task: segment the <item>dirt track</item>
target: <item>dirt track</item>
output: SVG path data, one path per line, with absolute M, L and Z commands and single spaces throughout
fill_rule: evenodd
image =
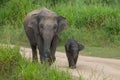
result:
M 101 58 L 91 57 L 81 56 L 81 54 L 78 58 L 77 67 L 76 69 L 70 69 L 68 68 L 68 64 L 67 59 L 65 54 L 60 52 L 56 52 L 56 59 L 55 66 L 63 70 L 67 70 L 69 72 L 74 76 L 76 77 L 80 77 L 80 75 L 83 76 L 84 79 L 87 80 L 120 80 L 120 60 L 115 59 L 111 59 Z M 31 49 L 27 48 L 25 48 L 21 47 L 20 49 L 20 53 L 27 58 L 31 60 Z

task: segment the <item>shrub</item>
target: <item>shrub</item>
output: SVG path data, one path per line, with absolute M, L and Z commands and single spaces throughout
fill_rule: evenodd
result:
M 26 60 L 22 58 L 19 52 L 19 48 L 13 48 L 6 46 L 1 46 L 0 44 L 0 80 L 72 80 L 71 76 L 67 72 L 61 71 L 57 68 L 48 66 L 48 65 L 42 64 L 35 62 L 37 63 L 31 63 L 31 62 Z
M 73 1 L 74 0 L 65 1 L 67 0 L 58 1 L 60 0 L 53 0 L 53 2 L 50 0 L 23 0 L 19 1 L 13 0 L 5 0 L 7 1 L 3 3 L 5 4 L 1 6 L 0 11 L 0 23 L 1 31 L 0 29 L 1 42 L 9 42 L 15 44 L 17 42 L 21 44 L 27 43 L 26 42 L 27 40 L 25 35 L 23 31 L 24 31 L 23 26 L 23 21 L 26 14 L 35 9 L 43 7 L 46 7 L 52 10 L 58 14 L 65 17 L 67 20 L 68 24 L 68 28 L 72 28 L 73 29 L 68 29 L 69 31 L 63 32 L 61 36 L 62 36 L 61 43 L 64 43 L 66 39 L 70 38 L 69 36 L 73 35 L 73 33 L 75 37 L 79 42 L 83 41 L 81 42 L 86 41 L 83 43 L 89 44 L 89 45 L 95 41 L 93 40 L 95 40 L 97 45 L 107 45 L 103 43 L 105 43 L 110 44 L 108 43 L 119 44 L 120 36 L 119 38 L 120 32 L 120 15 L 119 5 L 116 4 L 120 1 L 118 0 L 79 0 Z M 79 37 L 78 35 L 79 33 L 79 35 L 84 34 L 84 36 Z M 70 31 L 74 29 L 74 32 L 71 34 Z M 63 36 L 67 34 L 68 34 L 68 38 L 65 37 Z M 89 1 L 90 5 L 86 5 Z M 98 38 L 97 42 L 94 38 Z M 54 2 L 55 1 L 55 4 L 56 5 L 50 5 L 53 4 Z M 15 36 L 13 39 L 13 35 Z M 107 4 L 110 3 L 109 5 Z M 76 29 L 77 31 L 75 31 Z M 76 33 L 78 32 L 78 34 Z M 21 41 L 19 41 L 20 39 Z M 7 27 L 9 28 L 6 28 Z M 87 32 L 84 32 L 85 31 Z M 18 34 L 15 34 L 16 33 Z M 21 36 L 22 35 L 24 36 Z M 21 39 L 22 37 L 22 40 Z
M 20 56 L 18 48 L 2 47 L 0 44 L 0 79 L 4 80 L 5 79 L 9 78 L 11 75 L 12 77 L 12 75 L 17 67 L 19 62 L 19 60 L 21 56 Z

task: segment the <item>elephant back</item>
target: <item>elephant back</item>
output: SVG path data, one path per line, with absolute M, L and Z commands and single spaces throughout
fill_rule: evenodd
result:
M 50 17 L 48 18 L 53 18 L 57 17 L 57 14 L 54 12 L 46 8 L 42 8 L 40 9 L 34 10 L 27 14 L 24 20 L 24 26 L 27 26 L 30 20 L 32 20 L 32 16 L 35 15 L 43 16 L 44 17 L 48 17 L 46 18 Z

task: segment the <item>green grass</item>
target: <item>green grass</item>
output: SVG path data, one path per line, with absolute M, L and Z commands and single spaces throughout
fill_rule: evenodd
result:
M 72 78 L 69 73 L 62 71 L 55 67 L 51 67 L 47 65 L 38 63 L 36 62 L 37 63 L 32 63 L 28 61 L 23 59 L 20 54 L 19 52 L 19 48 L 13 48 L 2 46 L 0 46 L 0 80 L 72 80 Z
M 85 47 L 85 49 L 79 53 L 82 55 L 87 56 L 101 57 L 106 58 L 113 58 L 120 59 L 120 47 Z M 59 46 L 57 49 L 57 51 L 65 52 L 65 48 L 63 46 Z
M 0 10 L 0 28 L 1 26 L 0 34 L 0 38 L 1 38 L 0 42 L 3 43 L 5 42 L 13 44 L 17 44 L 26 45 L 27 39 L 24 32 L 23 23 L 24 18 L 26 14 L 35 9 L 42 8 L 40 7 L 45 7 L 52 10 L 58 14 L 62 16 L 66 17 L 68 25 L 68 29 L 63 32 L 62 33 L 60 39 L 60 44 L 65 43 L 67 39 L 73 37 L 78 41 L 83 43 L 88 46 L 107 46 L 112 44 L 120 46 L 120 23 L 120 12 L 118 4 L 119 1 L 117 0 L 111 1 L 113 0 L 86 0 L 88 1 L 82 0 L 76 0 L 73 4 L 72 0 L 68 0 L 67 2 L 64 0 L 60 1 L 57 1 L 55 6 L 52 6 L 50 0 L 40 0 L 42 1 L 36 0 L 24 0 L 18 1 L 14 0 L 11 0 L 3 2 L 4 4 L 0 3 L 2 4 Z
M 15 28 L 15 26 L 9 25 L 6 25 L 2 26 L 2 27 L 0 31 L 0 36 L 1 40 L 0 38 L 0 43 L 9 44 L 23 45 L 28 45 L 27 35 L 26 37 L 23 25 L 21 28 Z
M 108 58 L 113 58 L 120 59 L 120 47 L 86 47 L 84 51 L 81 53 L 82 55 L 91 56 L 99 57 Z
M 30 63 L 28 64 L 21 69 L 23 70 L 21 70 L 19 75 L 21 76 L 18 76 L 23 78 L 23 80 L 72 80 L 71 76 L 65 72 L 58 70 L 60 69 L 54 68 L 50 69 L 50 67 L 48 66 L 36 63 Z
M 2 47 L 0 44 L 0 80 L 5 80 L 12 76 L 12 74 L 14 74 L 16 68 L 17 70 L 18 63 L 21 61 L 18 61 L 22 58 L 21 57 L 19 53 L 19 49 L 17 48 L 12 49 L 12 48 L 6 46 Z

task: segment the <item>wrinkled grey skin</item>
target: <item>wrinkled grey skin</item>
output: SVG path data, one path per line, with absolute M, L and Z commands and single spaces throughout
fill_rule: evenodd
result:
M 42 63 L 47 61 L 50 64 L 55 61 L 55 53 L 57 45 L 59 41 L 59 35 L 60 33 L 66 26 L 67 25 L 66 20 L 64 17 L 60 16 L 59 16 L 55 13 L 53 11 L 49 10 L 46 8 L 42 8 L 42 9 L 31 11 L 33 12 L 28 13 L 24 20 L 24 27 L 25 31 L 30 43 L 32 49 L 33 61 L 37 60 L 37 54 L 36 47 L 38 47 L 40 56 L 40 59 Z
M 78 43 L 77 41 L 73 39 L 70 39 L 66 42 L 65 47 L 66 55 L 69 63 L 69 67 L 73 69 L 76 68 L 76 65 L 78 57 L 79 51 L 83 50 L 84 48 L 84 46 L 83 45 Z

